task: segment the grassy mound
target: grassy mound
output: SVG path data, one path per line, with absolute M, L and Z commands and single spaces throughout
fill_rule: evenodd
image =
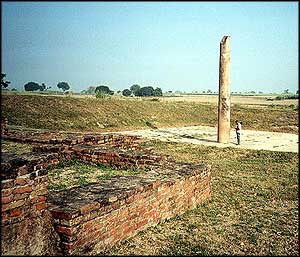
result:
M 216 104 L 206 104 L 194 102 L 164 102 L 157 99 L 149 98 L 142 99 L 126 98 L 99 99 L 88 97 L 54 96 L 30 95 L 3 95 L 1 100 L 2 113 L 2 117 L 7 117 L 11 126 L 19 126 L 26 128 L 56 130 L 83 131 L 116 131 L 143 128 L 168 127 L 198 125 L 217 126 L 217 120 L 218 112 Z M 236 119 L 242 120 L 245 129 L 253 129 L 280 132 L 298 133 L 298 110 L 287 106 L 266 106 L 262 108 L 239 105 L 233 105 L 231 111 L 231 120 L 233 128 Z

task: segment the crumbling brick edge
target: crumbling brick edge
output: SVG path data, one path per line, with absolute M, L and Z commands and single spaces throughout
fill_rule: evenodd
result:
M 139 231 L 193 208 L 211 198 L 211 179 L 210 166 L 203 164 L 180 163 L 161 155 L 140 151 L 137 142 L 139 138 L 126 135 L 107 134 L 98 136 L 87 136 L 71 140 L 39 141 L 45 145 L 35 146 L 33 154 L 20 156 L 3 155 L 1 161 L 1 254 L 6 255 L 14 254 L 19 255 L 33 254 L 92 255 L 125 239 L 134 235 Z M 72 158 L 78 158 L 84 161 L 96 163 L 100 162 L 119 167 L 137 165 L 141 168 L 150 168 L 151 172 L 139 176 L 112 178 L 103 185 L 90 185 L 54 194 L 49 194 L 48 187 L 49 181 L 47 171 L 47 167 Z M 41 224 L 46 227 L 47 233 L 55 233 L 56 235 L 44 235 L 43 243 L 26 231 L 26 237 L 22 236 L 24 223 L 34 220 L 43 221 L 45 217 L 50 218 L 50 222 L 38 222 L 34 225 Z M 31 242 L 38 242 L 39 248 L 35 247 Z M 13 240 L 18 240 L 18 244 L 14 245 Z M 15 134 L 13 140 L 17 141 Z M 37 142 L 40 140 L 31 140 Z

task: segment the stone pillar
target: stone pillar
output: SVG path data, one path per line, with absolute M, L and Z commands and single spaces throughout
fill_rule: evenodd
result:
M 230 36 L 224 36 L 220 43 L 220 48 L 219 71 L 219 90 L 218 111 L 218 143 L 229 143 L 230 139 Z

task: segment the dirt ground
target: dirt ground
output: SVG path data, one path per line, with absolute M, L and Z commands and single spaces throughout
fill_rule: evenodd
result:
M 129 131 L 124 131 L 121 133 L 132 135 L 139 135 L 146 138 L 174 142 L 180 142 L 213 146 L 220 147 L 233 147 L 249 149 L 275 151 L 290 152 L 294 152 L 298 153 L 299 143 L 299 135 L 294 134 L 273 132 L 249 130 L 243 130 L 241 136 L 241 144 L 237 146 L 237 141 L 235 131 L 234 129 L 231 130 L 230 137 L 230 143 L 217 143 L 217 127 L 201 126 L 190 126 L 188 127 L 156 129 L 137 130 Z

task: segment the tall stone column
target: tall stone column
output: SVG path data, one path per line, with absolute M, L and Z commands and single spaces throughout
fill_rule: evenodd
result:
M 220 43 L 220 48 L 219 71 L 219 89 L 218 112 L 218 137 L 217 141 L 220 143 L 229 143 L 230 139 L 230 36 L 224 36 Z

